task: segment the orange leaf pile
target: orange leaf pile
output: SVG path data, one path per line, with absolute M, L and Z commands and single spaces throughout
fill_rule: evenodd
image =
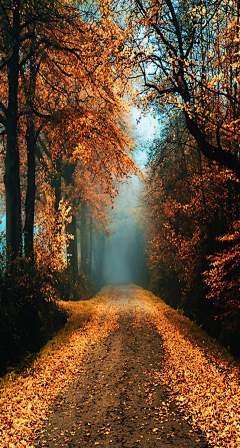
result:
M 51 406 L 61 390 L 69 384 L 77 374 L 80 368 L 84 353 L 90 345 L 97 344 L 102 338 L 106 338 L 110 332 L 117 328 L 118 324 L 118 315 L 116 306 L 109 304 L 100 304 L 94 317 L 82 328 L 77 328 L 66 342 L 60 345 L 54 353 L 50 353 L 34 371 L 32 375 L 22 376 L 3 389 L 0 399 L 1 416 L 0 427 L 0 432 L 1 448 L 21 448 L 26 447 L 30 448 L 35 432 L 40 429 L 49 412 Z
M 155 308 L 151 303 L 150 307 L 152 310 L 151 319 L 161 335 L 163 342 L 163 346 L 166 352 L 164 368 L 159 372 L 155 371 L 154 374 L 159 381 L 162 381 L 173 391 L 174 397 L 184 410 L 189 417 L 192 425 L 203 433 L 211 446 L 225 448 L 239 448 L 240 444 L 240 393 L 239 370 L 238 366 L 230 366 L 219 352 L 218 357 L 213 360 L 207 357 L 203 350 L 199 346 L 195 345 L 183 335 L 181 331 L 177 328 L 177 324 L 171 322 L 160 308 Z M 139 292 L 142 298 L 149 304 L 147 298 L 143 290 Z

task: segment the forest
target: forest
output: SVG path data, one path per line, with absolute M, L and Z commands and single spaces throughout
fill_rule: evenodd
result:
M 239 356 L 240 318 L 240 219 L 239 215 L 240 143 L 239 93 L 240 73 L 240 4 L 238 0 L 184 0 L 41 0 L 0 0 L 0 123 L 1 167 L 0 174 L 2 223 L 0 265 L 0 373 L 4 374 L 28 355 L 39 350 L 67 321 L 66 312 L 58 305 L 59 301 L 76 301 L 90 299 L 105 283 L 103 272 L 114 209 L 122 183 L 131 190 L 135 188 L 130 179 L 137 177 L 141 185 L 133 226 L 128 228 L 129 238 L 126 244 L 131 272 L 125 279 L 116 275 L 113 281 L 136 283 L 150 290 L 197 323 L 229 349 L 235 356 Z M 136 155 L 140 147 L 131 116 L 131 108 L 138 108 L 143 116 L 153 116 L 159 123 L 155 137 L 142 145 L 149 158 L 146 166 L 139 168 Z M 123 222 L 121 236 L 127 228 Z

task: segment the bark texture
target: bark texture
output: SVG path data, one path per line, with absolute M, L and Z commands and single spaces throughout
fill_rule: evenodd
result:
M 6 127 L 7 139 L 5 165 L 5 177 L 4 177 L 6 196 L 6 232 L 7 258 L 8 262 L 13 260 L 20 254 L 21 256 L 22 244 L 21 202 L 19 164 L 19 152 L 17 138 L 18 114 L 18 94 L 19 72 L 19 45 L 17 41 L 20 31 L 20 15 L 17 5 L 13 12 L 13 24 L 12 37 L 13 41 L 12 46 L 12 56 L 8 63 L 8 81 L 9 85 L 8 100 L 8 106 L 6 112 Z

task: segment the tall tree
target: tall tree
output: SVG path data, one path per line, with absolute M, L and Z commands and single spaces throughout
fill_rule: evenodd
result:
M 80 222 L 81 242 L 81 268 L 82 272 L 86 275 L 88 271 L 88 248 L 87 227 L 87 210 L 86 203 L 84 200 L 81 205 L 81 215 Z
M 59 137 L 58 150 L 56 142 L 55 150 L 58 151 L 63 141 L 59 128 L 64 125 L 66 134 L 71 135 L 70 158 L 74 150 L 81 157 L 85 158 L 85 163 L 91 163 L 87 156 L 89 142 L 93 141 L 98 157 L 102 159 L 98 169 L 110 172 L 106 156 L 101 154 L 103 142 L 101 138 L 101 127 L 108 133 L 108 151 L 114 161 L 116 174 L 121 171 L 121 164 L 125 162 L 126 172 L 136 170 L 133 162 L 125 150 L 125 146 L 130 144 L 129 140 L 117 125 L 116 112 L 122 113 L 122 106 L 119 94 L 123 87 L 118 71 L 118 64 L 122 63 L 119 57 L 119 48 L 123 39 L 116 26 L 109 20 L 102 20 L 99 13 L 96 22 L 88 23 L 78 4 L 61 2 L 53 0 L 39 3 L 34 1 L 29 4 L 22 0 L 1 1 L 0 7 L 2 28 L 1 43 L 1 60 L 0 64 L 3 99 L 1 105 L 2 113 L 0 117 L 2 134 L 7 134 L 5 180 L 6 189 L 7 245 L 8 257 L 15 258 L 22 248 L 21 201 L 20 186 L 19 152 L 20 140 L 20 128 L 25 129 L 28 161 L 28 183 L 26 195 L 24 236 L 25 244 L 25 255 L 33 257 L 34 204 L 35 200 L 35 147 L 41 128 L 46 133 L 54 131 L 50 137 L 55 138 Z M 87 129 L 90 122 L 91 131 L 84 137 L 83 129 Z M 89 105 L 95 98 L 95 107 Z M 8 96 L 4 95 L 7 86 Z M 114 145 L 116 149 L 114 156 Z
M 163 114 L 172 109 L 182 110 L 185 116 L 186 123 L 189 131 L 196 141 L 201 152 L 210 159 L 219 163 L 232 171 L 240 178 L 239 137 L 240 132 L 239 123 L 239 88 L 238 84 L 239 68 L 239 1 L 200 2 L 193 0 L 184 1 L 160 0 L 133 0 L 125 3 L 128 7 L 128 25 L 130 31 L 129 46 L 131 54 L 131 61 L 136 64 L 142 83 L 142 92 L 141 101 L 145 98 L 144 108 L 155 108 L 156 113 Z
M 146 220 L 147 249 L 153 284 L 163 292 L 173 298 L 173 304 L 184 306 L 187 297 L 196 295 L 195 302 L 192 298 L 192 305 L 188 303 L 188 311 L 196 305 L 198 296 L 204 297 L 203 285 L 201 273 L 207 267 L 207 255 L 216 253 L 219 246 L 218 237 L 224 235 L 236 220 L 238 216 L 238 183 L 236 178 L 231 172 L 219 167 L 215 164 L 210 164 L 204 156 L 200 158 L 196 143 L 187 129 L 185 120 L 178 116 L 168 122 L 166 129 L 162 130 L 161 138 L 156 140 L 152 149 L 152 155 L 147 176 L 147 190 L 144 197 Z M 174 298 L 174 293 L 178 294 L 178 299 Z
M 26 67 L 36 51 L 39 51 L 40 46 L 49 47 L 49 41 L 39 31 L 38 38 L 38 44 L 35 48 L 31 44 L 36 24 L 40 25 L 38 31 L 47 26 L 50 32 L 53 24 L 61 22 L 72 14 L 69 7 L 54 0 L 47 2 L 40 2 L 34 1 L 30 4 L 21 0 L 12 0 L 8 1 L 2 0 L 0 3 L 1 42 L 0 53 L 1 88 L 2 92 L 1 113 L 0 120 L 2 129 L 2 133 L 6 133 L 5 181 L 6 199 L 6 224 L 7 258 L 10 260 L 15 258 L 22 250 L 21 196 L 20 187 L 19 146 L 18 136 L 19 114 L 19 81 L 20 71 Z M 32 126 L 29 126 L 28 143 L 29 145 L 32 132 Z M 28 216 L 32 215 L 31 206 L 28 212 Z
M 6 102 L 2 104 L 2 111 L 5 116 L 2 116 L 1 122 L 5 129 L 7 137 L 6 147 L 5 170 L 5 175 L 4 179 L 6 194 L 6 228 L 7 250 L 7 256 L 9 260 L 21 252 L 22 238 L 21 211 L 20 179 L 19 170 L 19 152 L 17 138 L 18 110 L 18 88 L 19 80 L 20 52 L 21 40 L 26 40 L 21 35 L 20 1 L 15 1 L 6 10 L 7 4 L 1 3 L 1 23 L 3 32 L 2 35 L 2 46 L 3 50 L 2 59 L 0 67 L 5 73 L 7 68 L 8 97 Z M 12 13 L 9 13 L 9 9 L 12 5 Z

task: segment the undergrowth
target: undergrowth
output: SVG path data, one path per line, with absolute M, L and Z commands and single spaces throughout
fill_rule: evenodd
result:
M 83 300 L 91 298 L 96 291 L 92 281 L 79 273 L 74 279 L 71 275 L 71 271 L 67 268 L 58 272 L 51 271 L 48 266 L 38 266 L 30 259 L 17 259 L 6 269 L 4 257 L 0 267 L 0 350 L 1 354 L 0 361 L 0 376 L 16 368 L 20 371 L 26 364 L 30 364 L 35 357 L 35 353 L 38 352 L 57 331 L 64 326 L 67 321 L 67 313 L 63 305 L 60 306 L 61 301 L 78 300 Z
M 43 346 L 39 352 L 26 356 L 20 364 L 2 377 L 0 380 L 0 390 L 8 387 L 11 382 L 16 380 L 19 376 L 24 377 L 36 372 L 46 358 L 54 356 L 54 354 L 76 330 L 83 327 L 91 318 L 96 311 L 98 304 L 107 300 L 108 298 L 107 291 L 107 287 L 101 290 L 96 296 L 89 300 L 81 301 L 59 301 L 58 304 L 59 308 L 67 317 L 67 323 Z

